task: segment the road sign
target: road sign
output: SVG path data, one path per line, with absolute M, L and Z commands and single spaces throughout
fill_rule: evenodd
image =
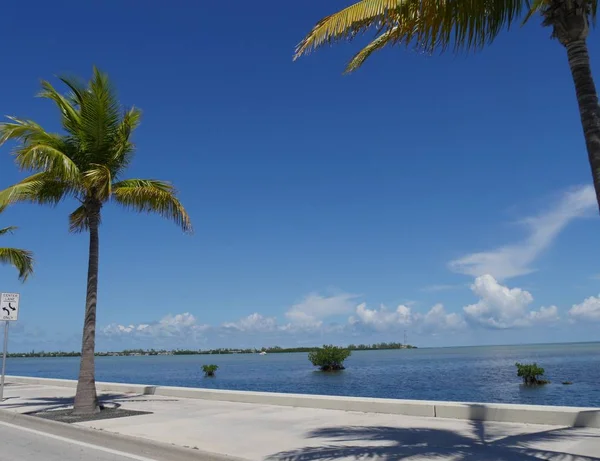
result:
M 5 321 L 4 338 L 4 343 L 2 359 L 2 365 L 0 383 L 0 403 L 5 399 L 3 397 L 4 393 L 6 360 L 8 343 L 9 322 L 18 320 L 19 304 L 20 295 L 17 293 L 0 293 L 0 320 Z
M 17 293 L 1 293 L 0 298 L 0 320 L 5 321 L 15 321 L 18 319 L 19 303 L 19 299 L 20 295 Z

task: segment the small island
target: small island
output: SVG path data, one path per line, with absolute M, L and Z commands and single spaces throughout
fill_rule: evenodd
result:
M 522 364 L 517 362 L 515 365 L 517 368 L 517 376 L 523 378 L 523 385 L 528 386 L 538 386 L 550 383 L 548 381 L 541 378 L 545 372 L 544 368 L 539 367 L 537 363 L 529 364 Z
M 331 372 L 340 371 L 345 369 L 343 363 L 351 354 L 351 350 L 331 345 L 325 345 L 322 347 L 310 352 L 307 357 L 311 363 L 322 371 L 327 372 Z
M 202 368 L 205 377 L 214 377 L 216 372 L 219 368 L 218 365 L 212 364 L 208 364 L 210 365 L 203 365 Z

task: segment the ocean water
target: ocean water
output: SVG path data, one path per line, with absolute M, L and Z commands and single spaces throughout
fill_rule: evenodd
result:
M 346 370 L 334 374 L 316 371 L 308 361 L 306 353 L 270 354 L 263 356 L 256 354 L 222 355 L 115 357 L 97 357 L 96 364 L 98 381 L 256 391 L 452 401 L 513 403 L 600 407 L 600 342 L 599 343 L 471 347 L 376 351 L 356 351 L 346 362 Z M 55 378 L 77 379 L 79 358 L 12 358 L 7 361 L 7 374 Z M 521 385 L 514 364 L 518 362 L 536 362 L 546 370 L 545 376 L 552 383 L 538 388 L 526 388 Z M 215 378 L 204 378 L 200 365 L 216 363 L 219 367 Z M 562 381 L 572 381 L 574 385 L 562 385 Z

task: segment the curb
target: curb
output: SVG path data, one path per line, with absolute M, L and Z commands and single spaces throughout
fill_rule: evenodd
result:
M 485 403 L 391 399 L 303 394 L 294 394 L 248 391 L 236 391 L 215 389 L 161 386 L 96 382 L 98 392 L 118 392 L 169 397 L 215 401 L 222 401 L 261 405 L 269 405 L 329 410 L 350 411 L 423 417 L 549 425 L 569 427 L 583 427 L 600 428 L 600 408 Z M 75 388 L 77 382 L 72 380 L 12 376 L 6 376 L 7 382 L 26 384 Z
M 108 446 L 112 449 L 128 454 L 144 457 L 158 461 L 248 461 L 243 459 L 226 455 L 172 445 L 139 437 L 134 437 L 121 434 L 44 419 L 0 409 L 0 421 L 13 424 L 22 427 L 102 447 Z
M 158 386 L 153 385 L 135 384 L 116 383 L 106 382 L 96 382 L 96 389 L 100 392 L 112 392 L 133 393 L 143 395 L 154 395 Z M 76 389 L 77 385 L 77 380 L 46 378 L 41 378 L 21 376 L 12 376 L 6 375 L 5 378 L 7 382 L 11 381 L 14 383 L 51 386 Z

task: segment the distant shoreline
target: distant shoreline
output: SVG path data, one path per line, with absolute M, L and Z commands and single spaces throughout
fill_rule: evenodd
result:
M 101 357 L 128 356 L 160 356 L 183 355 L 224 355 L 247 354 L 252 354 L 301 353 L 307 353 L 318 349 L 319 347 L 307 347 L 283 348 L 275 345 L 275 347 L 256 349 L 236 349 L 222 348 L 206 350 L 174 349 L 176 350 L 134 349 L 128 349 L 117 352 L 96 352 L 94 356 Z M 38 351 L 40 352 L 32 351 L 28 353 L 9 353 L 6 357 L 13 358 L 45 358 L 68 357 L 81 357 L 81 352 L 68 352 L 58 351 L 52 352 Z M 418 347 L 409 344 L 391 343 L 380 343 L 368 345 L 350 345 L 344 348 L 354 351 L 415 349 Z
M 305 348 L 274 348 L 238 350 L 234 349 L 195 350 L 162 350 L 158 351 L 146 350 L 126 350 L 119 352 L 97 352 L 96 357 L 124 356 L 167 355 L 204 355 L 219 354 L 226 355 L 260 353 L 264 349 L 268 354 L 273 353 L 307 353 L 319 347 L 307 347 Z M 591 345 L 596 344 L 600 345 L 600 341 L 574 341 L 572 342 L 537 343 L 501 344 L 473 345 L 449 346 L 419 347 L 418 350 L 447 349 L 493 348 L 496 347 L 523 347 L 546 346 L 560 346 Z M 14 352 L 6 355 L 10 358 L 33 358 L 74 357 L 80 357 L 80 352 L 46 352 L 42 351 L 38 352 L 33 351 L 28 353 L 22 352 Z M 377 345 L 368 345 L 365 349 L 358 346 L 351 345 L 347 347 L 353 351 L 368 350 L 366 351 L 380 350 L 418 349 L 416 346 L 408 345 L 399 345 L 402 347 L 372 347 Z

